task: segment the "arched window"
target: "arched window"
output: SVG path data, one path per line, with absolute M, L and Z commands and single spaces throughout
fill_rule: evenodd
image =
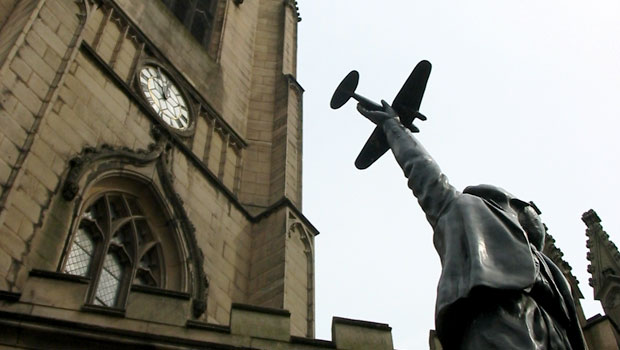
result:
M 85 200 L 74 222 L 74 229 L 62 266 L 62 272 L 89 278 L 91 282 L 86 304 L 114 308 L 123 308 L 132 285 L 140 285 L 158 289 L 182 291 L 185 285 L 184 260 L 174 233 L 161 206 L 146 184 L 120 178 L 111 178 L 98 182 L 91 190 L 92 195 Z
M 202 45 L 206 47 L 208 46 L 213 22 L 216 3 L 216 0 L 162 0 L 162 1 L 190 32 L 195 39 Z

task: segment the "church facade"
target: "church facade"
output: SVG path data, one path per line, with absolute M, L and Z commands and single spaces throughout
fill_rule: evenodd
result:
M 302 212 L 302 88 L 296 79 L 298 9 L 295 1 L 186 0 L 0 0 L 0 283 L 0 343 L 5 348 L 65 348 L 69 347 L 254 349 L 277 348 L 346 348 L 359 334 L 392 344 L 388 326 L 343 319 L 333 321 L 337 342 L 314 340 L 314 240 L 318 232 Z
M 389 325 L 334 317 L 331 340 L 314 339 L 314 241 L 319 232 L 302 213 L 302 88 L 296 79 L 298 7 L 294 0 L 0 0 L 0 287 L 0 347 L 41 349 L 81 347 L 128 349 L 394 349 Z M 620 270 L 617 250 L 607 259 L 593 261 L 593 285 L 608 314 L 583 323 L 591 345 L 617 335 L 616 279 Z M 592 243 L 605 235 L 593 215 L 584 217 Z M 606 243 L 594 255 L 616 247 Z

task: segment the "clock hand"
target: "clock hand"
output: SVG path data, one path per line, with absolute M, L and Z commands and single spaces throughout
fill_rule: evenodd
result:
M 159 80 L 154 79 L 155 84 L 155 88 L 158 92 L 162 94 L 163 97 L 163 86 Z
M 159 86 L 162 86 L 162 92 L 164 96 L 162 96 L 166 99 L 168 99 L 170 95 L 169 92 L 169 82 L 161 72 L 161 70 L 158 66 L 157 69 L 159 80 L 164 84 Z
M 170 96 L 170 83 L 167 79 L 165 82 L 165 90 L 164 92 L 166 99 L 170 98 L 171 94 Z

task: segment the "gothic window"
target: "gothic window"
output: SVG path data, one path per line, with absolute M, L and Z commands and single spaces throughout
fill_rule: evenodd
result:
M 195 39 L 205 47 L 208 46 L 213 23 L 214 13 L 216 4 L 216 0 L 161 0 L 170 10 L 183 24 L 190 32 Z
M 208 281 L 204 271 L 204 259 L 196 239 L 194 226 L 189 219 L 182 202 L 174 190 L 166 160 L 167 142 L 161 138 L 158 143 L 151 146 L 148 153 L 130 151 L 125 148 L 118 150 L 109 146 L 85 149 L 80 155 L 71 159 L 69 172 L 62 188 L 62 198 L 70 205 L 55 211 L 58 215 L 71 220 L 62 256 L 58 263 L 57 272 L 75 276 L 67 280 L 89 283 L 84 297 L 84 310 L 123 315 L 126 308 L 141 304 L 140 300 L 147 294 L 191 300 L 192 316 L 198 318 L 205 313 Z
M 185 291 L 187 284 L 187 274 L 181 239 L 170 223 L 169 216 L 148 184 L 121 177 L 112 177 L 101 180 L 92 186 L 74 222 L 74 227 L 61 269 L 64 273 L 86 277 L 91 281 L 85 304 L 101 307 L 123 309 L 131 289 L 136 288 L 155 290 Z

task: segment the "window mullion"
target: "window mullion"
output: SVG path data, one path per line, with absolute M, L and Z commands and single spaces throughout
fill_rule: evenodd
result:
M 136 227 L 135 222 L 131 217 L 129 217 L 130 221 L 131 233 L 131 252 L 127 252 L 128 247 L 124 247 L 127 254 L 130 259 L 124 270 L 124 276 L 120 282 L 120 286 L 119 295 L 117 296 L 117 300 L 123 300 L 123 306 L 127 301 L 130 287 L 134 280 L 139 262 L 137 258 L 138 244 L 138 240 Z
M 108 254 L 111 241 L 111 236 L 109 231 L 104 233 L 104 238 L 99 245 L 99 248 L 96 248 L 96 252 L 93 256 L 91 276 L 91 286 L 90 290 L 88 294 L 88 303 L 93 304 L 95 303 L 96 294 L 99 283 L 103 269 L 104 262 L 107 255 Z M 109 216 L 109 212 L 105 214 Z
M 128 209 L 128 216 L 126 220 L 130 222 L 131 232 L 131 236 L 130 241 L 131 247 L 125 247 L 125 249 L 132 260 L 131 263 L 133 271 L 138 263 L 138 241 L 139 243 L 137 228 L 136 229 L 135 217 L 136 217 L 132 211 L 131 207 L 127 198 L 124 194 L 122 197 L 125 204 Z M 127 251 L 129 248 L 131 251 Z
M 93 259 L 93 273 L 91 286 L 88 299 L 90 304 L 95 304 L 96 295 L 104 268 L 103 267 L 107 256 L 110 252 L 110 248 L 113 235 L 115 231 L 119 227 L 113 228 L 112 223 L 112 210 L 109 195 L 107 193 L 103 196 L 104 200 L 104 204 L 107 226 L 107 230 L 103 234 L 103 238 L 101 248 L 97 251 L 96 255 Z
M 87 269 L 77 267 L 79 263 L 74 263 L 68 273 L 78 274 L 90 278 L 90 287 L 86 295 L 85 303 L 89 305 L 117 308 L 123 309 L 126 305 L 132 284 L 136 283 L 162 288 L 167 285 L 163 250 L 169 246 L 162 246 L 171 240 L 160 235 L 163 219 L 158 218 L 152 222 L 153 217 L 152 208 L 143 203 L 144 199 L 137 193 L 130 193 L 122 191 L 111 191 L 102 193 L 84 203 L 89 206 L 81 208 L 74 228 L 71 243 L 65 256 L 70 256 L 73 251 L 92 251 Z M 93 241 L 88 244 L 85 238 L 76 238 L 79 233 L 87 236 Z M 64 258 L 63 270 L 68 258 Z M 75 258 L 71 261 L 82 261 Z M 81 253 L 75 253 L 77 257 Z
M 191 31 L 191 30 L 194 20 L 196 13 L 196 9 L 198 5 L 198 1 L 200 0 L 193 0 L 193 1 L 190 5 L 188 13 L 188 19 L 186 27 Z

